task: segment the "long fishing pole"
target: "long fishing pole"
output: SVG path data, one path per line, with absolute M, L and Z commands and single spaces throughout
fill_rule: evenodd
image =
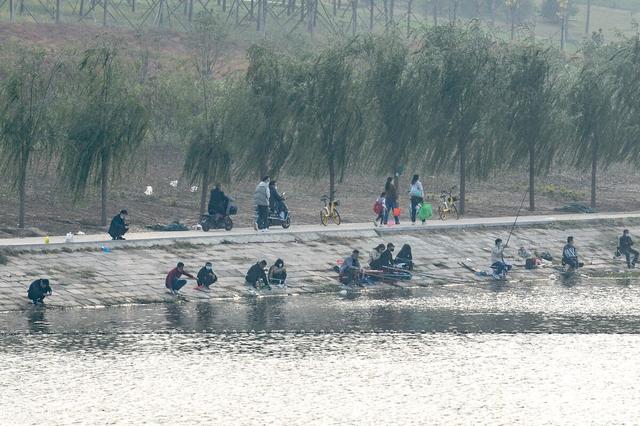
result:
M 519 208 L 516 215 L 515 219 L 510 231 L 507 241 L 504 246 L 505 248 L 507 247 L 517 222 L 522 208 L 527 195 L 530 191 L 527 189 L 524 194 Z

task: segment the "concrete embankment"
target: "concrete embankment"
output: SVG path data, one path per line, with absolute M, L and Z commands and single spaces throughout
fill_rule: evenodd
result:
M 52 238 L 53 244 L 43 245 L 40 240 L 13 240 L 0 243 L 3 263 L 0 267 L 0 311 L 27 309 L 26 289 L 35 278 L 45 277 L 51 279 L 54 295 L 46 300 L 48 307 L 86 307 L 141 303 L 170 302 L 176 300 L 164 290 L 164 275 L 179 261 L 185 262 L 186 270 L 195 273 L 207 261 L 212 261 L 219 280 L 210 293 L 195 291 L 190 283 L 182 291 L 186 300 L 229 299 L 253 296 L 244 285 L 244 274 L 250 265 L 263 258 L 271 263 L 277 258 L 283 258 L 287 265 L 290 279 L 288 287 L 261 294 L 288 295 L 308 293 L 337 292 L 340 288 L 331 269 L 338 259 L 348 255 L 353 248 L 361 249 L 365 261 L 371 248 L 382 242 L 393 242 L 398 248 L 406 242 L 412 246 L 417 272 L 412 281 L 377 285 L 359 291 L 375 291 L 388 288 L 439 285 L 469 285 L 483 280 L 459 265 L 460 261 L 485 269 L 489 266 L 490 250 L 495 238 L 508 236 L 514 218 L 477 219 L 454 222 L 430 222 L 426 225 L 377 228 L 363 224 L 324 228 L 310 226 L 269 232 L 265 234 L 244 230 L 227 233 L 186 233 L 154 235 L 134 235 L 126 242 L 105 242 L 96 236 L 79 236 L 74 243 L 63 244 L 61 239 Z M 516 254 L 518 247 L 523 246 L 530 250 L 548 251 L 558 258 L 567 235 L 574 235 L 581 255 L 587 264 L 584 273 L 589 276 L 635 276 L 624 271 L 624 262 L 612 260 L 619 234 L 625 227 L 640 236 L 640 214 L 580 216 L 569 215 L 554 218 L 534 217 L 522 218 L 511 239 L 506 259 L 517 265 L 525 263 Z M 555 271 L 549 267 L 531 271 L 516 267 L 511 276 L 512 280 L 548 279 Z

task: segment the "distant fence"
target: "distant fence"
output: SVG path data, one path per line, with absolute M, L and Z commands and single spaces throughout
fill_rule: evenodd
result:
M 178 30 L 188 30 L 197 14 L 210 14 L 223 19 L 231 25 L 259 32 L 276 31 L 305 31 L 311 33 L 321 29 L 330 33 L 352 34 L 385 30 L 392 26 L 408 33 L 429 20 L 426 14 L 427 2 L 420 2 L 421 11 L 416 13 L 413 0 L 197 0 L 0 0 L 0 21 L 43 23 L 89 24 L 99 26 L 122 26 L 137 30 L 154 27 Z

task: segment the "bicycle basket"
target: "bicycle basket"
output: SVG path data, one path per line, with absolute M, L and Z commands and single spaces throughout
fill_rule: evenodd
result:
M 227 210 L 227 215 L 231 216 L 232 215 L 236 215 L 238 211 L 237 205 L 229 203 Z
M 333 203 L 333 207 L 335 207 L 339 206 L 339 202 L 338 200 L 334 200 Z

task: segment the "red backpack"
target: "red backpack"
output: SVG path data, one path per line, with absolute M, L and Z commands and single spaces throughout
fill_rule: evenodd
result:
M 382 213 L 383 209 L 383 207 L 382 202 L 378 201 L 376 201 L 373 206 L 373 212 L 378 215 Z

